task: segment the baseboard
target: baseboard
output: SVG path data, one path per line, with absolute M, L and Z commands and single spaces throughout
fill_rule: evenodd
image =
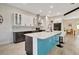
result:
M 14 42 L 12 41 L 6 41 L 4 42 L 0 42 L 0 45 L 4 45 L 9 44 Z

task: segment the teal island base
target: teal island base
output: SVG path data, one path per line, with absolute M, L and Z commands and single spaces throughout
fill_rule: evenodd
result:
M 59 34 L 60 36 L 61 32 L 56 32 L 58 31 L 54 32 L 41 32 L 35 33 L 25 34 L 26 37 L 25 42 L 25 49 L 27 54 L 34 55 L 48 55 L 49 52 L 56 47 L 56 46 L 59 42 Z

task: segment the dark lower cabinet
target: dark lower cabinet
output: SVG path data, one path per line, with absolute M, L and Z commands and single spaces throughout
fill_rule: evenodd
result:
M 14 43 L 17 43 L 25 41 L 25 35 L 24 34 L 28 33 L 32 33 L 32 31 L 25 31 L 23 32 L 13 32 L 13 35 Z
M 13 32 L 13 39 L 14 43 L 17 43 L 25 41 L 25 50 L 27 55 L 33 55 L 33 38 L 28 36 L 23 35 L 29 33 L 41 32 L 45 30 L 40 30 L 38 31 L 26 31 L 22 32 L 24 31 L 20 32 Z
M 24 32 L 14 32 L 13 35 L 14 43 L 17 43 L 25 41 L 25 39 Z
M 26 54 L 29 55 L 33 55 L 33 38 L 28 36 L 26 36 L 25 39 L 25 46 Z
M 30 33 L 41 32 L 45 30 L 40 30 L 38 31 L 27 31 L 17 32 L 13 32 L 13 37 L 14 43 L 17 43 L 25 41 L 25 35 L 24 34 Z

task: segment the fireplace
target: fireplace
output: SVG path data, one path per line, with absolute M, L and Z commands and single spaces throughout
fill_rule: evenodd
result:
M 54 30 L 57 31 L 61 31 L 61 23 L 54 23 Z

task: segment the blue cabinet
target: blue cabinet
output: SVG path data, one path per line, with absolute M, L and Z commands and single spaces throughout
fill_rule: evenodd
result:
M 59 35 L 57 35 L 44 39 L 39 39 L 38 38 L 37 43 L 38 55 L 47 55 L 50 51 L 50 50 L 54 48 L 59 41 Z

